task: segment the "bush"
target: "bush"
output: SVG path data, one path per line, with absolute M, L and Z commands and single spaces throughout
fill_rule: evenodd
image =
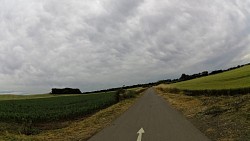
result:
M 124 99 L 133 98 L 137 95 L 136 94 L 135 91 L 126 91 L 123 96 Z
M 127 99 L 136 97 L 137 94 L 141 92 L 142 91 L 137 92 L 130 90 L 118 89 L 120 90 L 116 91 L 116 98 L 117 102 Z

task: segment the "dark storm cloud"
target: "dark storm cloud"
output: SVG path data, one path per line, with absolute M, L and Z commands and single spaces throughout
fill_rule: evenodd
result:
M 0 6 L 0 90 L 6 90 L 36 92 L 47 92 L 52 87 L 79 87 L 84 91 L 119 86 L 126 84 L 133 84 L 177 77 L 182 73 L 193 73 L 205 70 L 219 69 L 250 62 L 250 49 L 249 45 L 250 39 L 250 2 L 246 0 L 219 1 L 209 0 L 191 0 L 187 1 L 175 0 L 161 0 L 157 1 L 149 0 L 87 0 L 83 1 L 79 0 L 70 1 L 66 0 L 45 0 L 41 1 L 23 0 L 16 0 L 12 1 L 2 0 Z

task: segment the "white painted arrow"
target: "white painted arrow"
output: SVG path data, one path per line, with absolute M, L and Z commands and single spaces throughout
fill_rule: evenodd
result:
M 145 133 L 144 129 L 142 128 L 136 133 L 139 134 L 137 140 L 137 141 L 141 141 L 142 139 L 142 134 Z

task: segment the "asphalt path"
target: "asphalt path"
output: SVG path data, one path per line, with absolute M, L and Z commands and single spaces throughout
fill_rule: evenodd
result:
M 94 136 L 88 140 L 90 141 L 209 141 L 209 139 L 203 134 L 186 119 L 182 114 L 171 107 L 165 100 L 158 96 L 152 88 L 149 88 L 145 93 L 132 107 L 121 116 L 117 119 L 109 126 L 105 128 Z

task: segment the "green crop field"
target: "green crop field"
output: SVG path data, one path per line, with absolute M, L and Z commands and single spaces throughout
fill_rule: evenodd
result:
M 17 98 L 16 100 L 6 100 L 9 99 L 5 97 L 5 100 L 0 101 L 0 121 L 13 122 L 18 122 L 20 123 L 29 121 L 33 122 L 39 122 L 56 121 L 61 120 L 78 117 L 79 116 L 83 116 L 92 113 L 97 110 L 104 108 L 113 104 L 117 102 L 115 96 L 115 92 L 111 92 L 107 93 L 93 94 L 87 95 L 55 96 L 49 97 L 49 95 L 45 95 L 44 97 L 40 98 L 40 97 L 33 99 L 21 99 Z M 33 98 L 35 97 L 30 96 Z
M 250 65 L 249 65 L 233 70 L 225 72 L 218 74 L 208 76 L 191 80 L 181 82 L 169 85 L 172 87 L 178 88 L 179 89 L 198 90 L 206 90 L 210 89 L 215 90 L 228 89 L 232 89 L 249 88 L 250 86 Z

